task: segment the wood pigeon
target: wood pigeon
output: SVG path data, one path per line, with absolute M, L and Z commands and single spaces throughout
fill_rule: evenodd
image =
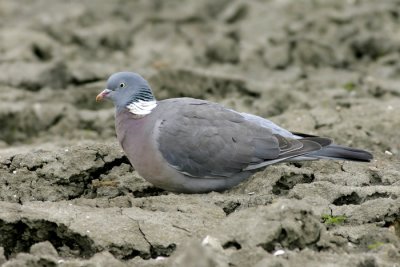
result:
M 116 108 L 115 125 L 117 137 L 130 162 L 141 176 L 157 187 L 170 191 L 184 193 L 201 193 L 226 190 L 236 185 L 256 172 L 269 165 L 280 162 L 290 162 L 304 160 L 331 159 L 369 162 L 373 157 L 371 153 L 363 150 L 332 144 L 332 139 L 291 132 L 282 128 L 267 119 L 246 113 L 241 113 L 212 102 L 190 98 L 175 98 L 157 101 L 147 81 L 137 73 L 129 72 L 118 72 L 109 77 L 106 88 L 96 97 L 97 101 L 107 99 L 113 102 Z

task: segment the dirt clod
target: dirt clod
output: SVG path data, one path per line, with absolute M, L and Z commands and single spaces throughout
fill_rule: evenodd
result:
M 11 0 L 2 0 L 0 6 L 0 266 L 211 266 L 397 266 L 400 261 L 400 138 L 400 78 L 399 1 L 300 0 L 296 1 L 179 1 L 60 1 L 40 0 L 23 6 Z M 370 163 L 329 161 L 285 163 L 270 166 L 236 187 L 225 192 L 200 195 L 173 194 L 154 187 L 139 176 L 116 141 L 114 126 L 114 110 L 111 103 L 95 103 L 95 96 L 104 88 L 107 77 L 115 71 L 135 71 L 147 78 L 157 98 L 192 97 L 216 101 L 229 108 L 266 117 L 292 131 L 330 137 L 337 143 L 370 150 L 376 158 Z

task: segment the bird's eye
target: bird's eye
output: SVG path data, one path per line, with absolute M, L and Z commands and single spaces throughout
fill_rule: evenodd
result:
M 125 83 L 120 83 L 119 86 L 120 88 L 124 88 L 126 86 Z

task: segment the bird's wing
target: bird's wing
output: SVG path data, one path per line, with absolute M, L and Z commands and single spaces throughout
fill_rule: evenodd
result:
M 271 121 L 267 119 L 251 114 L 245 113 L 240 113 L 245 119 L 253 123 L 266 128 L 270 129 L 274 134 L 278 134 L 289 138 L 297 138 L 294 134 Z
M 168 116 L 163 116 L 159 126 L 157 139 L 160 152 L 167 162 L 180 172 L 189 176 L 206 178 L 229 177 L 243 171 L 260 168 L 273 163 L 321 149 L 320 143 L 311 140 L 288 138 L 275 134 L 269 129 L 258 125 L 245 119 L 241 114 L 225 108 L 219 104 L 193 99 L 178 101 L 174 104 L 175 112 Z

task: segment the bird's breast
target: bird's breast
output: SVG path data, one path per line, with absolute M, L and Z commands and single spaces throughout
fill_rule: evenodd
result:
M 170 168 L 159 152 L 156 138 L 157 124 L 156 120 L 153 121 L 151 117 L 147 118 L 146 117 L 139 119 L 133 119 L 128 116 L 123 116 L 125 117 L 116 118 L 116 129 L 117 137 L 126 155 L 137 172 L 144 178 L 150 182 L 161 187 L 166 182 L 166 178 L 171 176 L 170 172 Z
M 146 120 L 143 118 L 139 119 L 135 119 L 130 116 L 125 114 L 121 114 L 121 116 L 117 117 L 115 124 L 117 137 L 120 144 L 130 160 L 132 164 L 137 165 L 137 163 L 135 164 L 141 157 L 141 156 L 146 155 L 146 147 L 148 147 L 149 139 L 151 137 L 146 134 L 146 128 L 148 128 L 146 124 Z

